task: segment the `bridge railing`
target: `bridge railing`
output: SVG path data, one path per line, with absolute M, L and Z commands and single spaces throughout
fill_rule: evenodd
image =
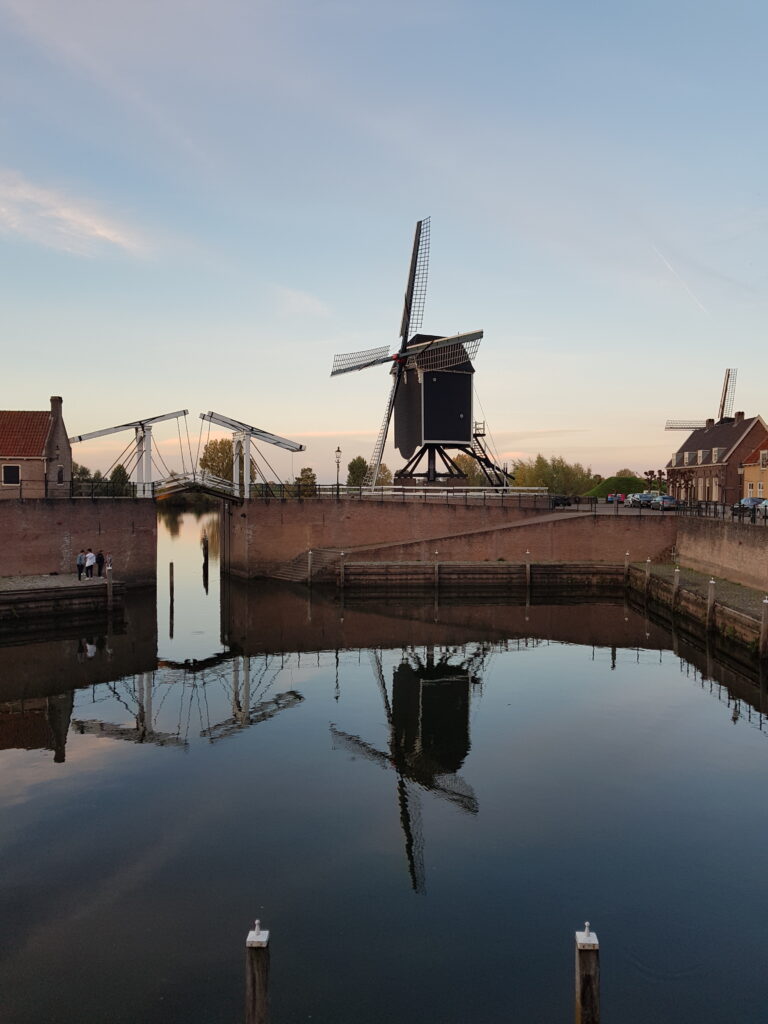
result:
M 592 509 L 598 499 L 577 497 L 569 499 L 573 503 L 565 507 L 560 496 L 554 497 L 541 488 L 517 488 L 413 486 L 386 485 L 374 488 L 359 486 L 314 484 L 297 482 L 293 484 L 251 484 L 250 494 L 251 500 L 311 500 L 315 499 L 409 503 L 455 504 L 529 508 L 545 510 Z

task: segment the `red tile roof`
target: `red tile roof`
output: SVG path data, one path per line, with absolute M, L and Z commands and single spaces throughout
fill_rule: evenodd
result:
M 744 459 L 743 464 L 746 465 L 759 463 L 760 459 L 760 452 L 763 451 L 768 450 L 768 440 L 765 440 L 753 450 L 748 457 Z
M 52 417 L 50 411 L 0 411 L 0 457 L 43 457 L 46 442 L 52 423 Z

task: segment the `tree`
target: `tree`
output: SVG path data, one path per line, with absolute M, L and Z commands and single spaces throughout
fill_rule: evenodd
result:
M 315 473 L 311 467 L 303 467 L 300 471 L 299 475 L 295 480 L 295 484 L 300 495 L 307 496 L 315 494 L 317 485 L 317 478 Z
M 348 463 L 347 485 L 355 487 L 363 484 L 368 468 L 368 462 L 361 456 L 357 456 Z
M 72 466 L 72 480 L 86 481 L 91 479 L 91 471 L 85 466 L 73 461 Z
M 199 464 L 201 470 L 212 474 L 225 480 L 232 481 L 233 448 L 231 439 L 213 439 L 207 442 L 200 457 Z
M 110 482 L 113 494 L 119 496 L 124 495 L 128 492 L 129 486 L 129 475 L 123 464 L 117 464 L 110 475 Z
M 393 480 L 392 472 L 385 463 L 382 462 L 379 467 L 379 470 L 377 478 L 377 484 L 382 486 L 391 484 Z
M 468 487 L 485 486 L 488 482 L 476 460 L 465 453 L 459 453 L 452 459 L 458 467 L 466 476 L 466 480 L 462 482 L 464 486 Z
M 614 476 L 619 477 L 639 477 L 640 474 L 632 470 L 627 468 L 623 468 L 616 471 Z
M 515 460 L 514 465 L 515 485 L 523 487 L 545 486 L 550 492 L 573 495 L 582 495 L 596 484 L 590 467 L 585 468 L 579 463 L 569 464 L 562 456 L 554 456 L 548 459 L 539 453 L 535 459 Z

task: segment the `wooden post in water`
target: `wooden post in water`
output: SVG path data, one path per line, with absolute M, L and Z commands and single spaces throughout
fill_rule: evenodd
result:
M 673 613 L 676 609 L 677 603 L 679 596 L 680 574 L 680 570 L 677 566 L 674 571 L 672 598 L 672 607 Z
M 651 559 L 649 556 L 646 561 L 645 578 L 645 595 L 647 596 L 650 590 L 651 574 Z
M 628 550 L 625 554 L 624 571 L 624 586 L 627 587 L 629 582 L 629 565 L 630 553 Z
M 768 596 L 763 598 L 762 607 L 762 612 L 760 632 L 759 643 L 759 655 L 762 660 L 768 657 Z
M 526 561 L 525 565 L 526 577 L 526 591 L 527 595 L 530 595 L 531 583 L 531 574 L 530 551 L 529 549 L 526 549 Z
M 248 933 L 246 941 L 246 979 L 245 1024 L 269 1024 L 269 931 L 261 930 L 260 921 L 256 919 L 253 930 Z
M 111 613 L 113 609 L 113 587 L 112 568 L 110 564 L 105 569 L 107 590 L 107 610 Z
M 312 568 L 313 554 L 312 549 L 308 549 L 307 566 L 307 583 L 311 588 L 312 574 Z
M 341 550 L 340 559 L 340 571 L 339 575 L 340 583 L 340 588 L 343 590 L 345 586 L 345 552 Z
M 174 628 L 174 562 L 169 562 L 169 587 L 170 597 L 169 620 L 169 637 L 173 640 Z
M 707 606 L 706 621 L 706 627 L 708 632 L 714 631 L 715 625 L 715 593 L 716 583 L 713 577 L 711 578 L 708 587 Z
M 600 1014 L 599 945 L 597 935 L 590 930 L 589 922 L 585 922 L 585 930 L 575 932 L 576 953 L 575 974 L 575 1024 L 599 1024 Z
M 439 573 L 438 550 L 435 550 L 434 579 L 434 583 L 436 591 L 439 587 Z

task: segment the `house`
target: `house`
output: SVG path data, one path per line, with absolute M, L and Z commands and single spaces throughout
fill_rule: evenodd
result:
M 72 472 L 72 458 L 71 447 L 63 421 L 61 397 L 53 396 L 50 400 L 50 410 L 32 411 L 0 410 L 0 498 L 69 497 Z
M 688 502 L 698 501 L 735 502 L 742 496 L 740 465 L 749 455 L 761 447 L 768 449 L 768 427 L 759 415 L 746 418 L 744 412 L 737 412 L 734 416 L 719 420 L 707 419 L 705 426 L 694 430 L 667 463 L 668 493 Z
M 742 489 L 740 497 L 758 497 L 762 499 L 768 498 L 768 441 L 764 441 L 744 459 L 741 467 L 742 479 Z

